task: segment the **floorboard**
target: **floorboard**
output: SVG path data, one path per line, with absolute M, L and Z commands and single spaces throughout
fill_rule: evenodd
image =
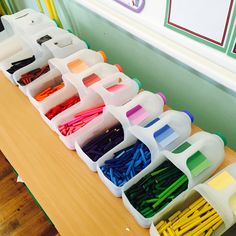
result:
M 0 236 L 60 236 L 55 228 L 48 220 L 44 214 L 34 200 L 28 191 L 24 184 L 16 182 L 17 176 L 13 170 L 11 166 L 5 158 L 4 156 L 0 151 Z

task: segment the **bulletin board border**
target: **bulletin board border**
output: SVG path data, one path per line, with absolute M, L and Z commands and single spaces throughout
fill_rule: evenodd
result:
M 137 13 L 141 13 L 145 6 L 145 0 L 142 1 L 142 3 L 137 9 L 133 8 L 130 6 L 119 0 L 113 0 L 116 2 L 130 10 Z
M 221 42 L 216 41 L 203 35 L 197 33 L 181 26 L 174 23 L 170 21 L 171 12 L 172 0 L 167 0 L 166 4 L 166 8 L 165 27 L 166 27 L 172 30 L 190 38 L 198 42 L 203 43 L 207 45 L 223 52 L 226 52 L 229 44 L 230 38 L 230 32 L 232 32 L 233 28 L 233 23 L 234 23 L 232 19 L 236 19 L 235 18 L 236 13 L 235 0 L 231 0 L 226 22 L 223 36 Z
M 236 51 L 236 28 L 235 26 L 234 32 L 233 32 L 229 47 L 227 52 L 228 56 L 229 56 L 236 59 L 236 52 L 234 52 L 234 48 Z

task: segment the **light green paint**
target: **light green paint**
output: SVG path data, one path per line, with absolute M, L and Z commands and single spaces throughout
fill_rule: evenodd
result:
M 67 20 L 67 24 L 71 26 L 74 31 L 83 39 L 89 42 L 92 49 L 98 50 L 103 49 L 108 57 L 108 62 L 121 64 L 125 73 L 132 77 L 138 77 L 142 82 L 144 88 L 154 92 L 161 91 L 166 94 L 168 101 L 168 105 L 175 109 L 188 109 L 195 115 L 195 123 L 204 129 L 210 132 L 220 131 L 224 133 L 228 140 L 229 145 L 236 150 L 236 95 L 213 82 L 205 76 L 182 64 L 178 61 L 163 53 L 121 29 L 97 15 L 82 7 L 73 1 L 64 0 L 57 0 L 58 7 L 63 1 L 66 8 L 62 11 L 66 13 L 63 20 L 63 25 Z M 70 21 L 68 18 L 70 15 Z

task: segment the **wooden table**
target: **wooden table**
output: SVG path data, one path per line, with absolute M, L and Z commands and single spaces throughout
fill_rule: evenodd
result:
M 120 198 L 115 198 L 108 190 L 100 180 L 97 174 L 90 171 L 87 167 L 78 157 L 76 153 L 67 149 L 62 143 L 57 136 L 42 120 L 36 109 L 32 106 L 26 96 L 23 95 L 18 88 L 13 85 L 0 74 L 0 148 L 11 164 L 23 179 L 28 187 L 49 217 L 55 225 L 61 235 L 65 236 L 82 235 L 105 235 L 120 236 L 129 235 L 138 236 L 149 235 L 148 230 L 140 227 L 124 207 Z M 226 147 L 226 158 L 221 168 L 231 163 L 236 161 L 236 156 L 234 152 Z M 200 128 L 194 127 L 192 132 L 196 132 Z

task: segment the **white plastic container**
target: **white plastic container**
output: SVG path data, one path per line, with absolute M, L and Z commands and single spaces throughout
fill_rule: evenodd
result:
M 13 83 L 14 85 L 15 83 L 12 77 L 12 73 L 11 75 L 7 70 L 11 68 L 12 67 L 12 63 L 18 61 L 28 58 L 31 58 L 34 54 L 34 53 L 31 49 L 28 44 L 25 43 L 22 47 L 18 52 L 14 54 L 9 56 L 9 55 L 0 62 L 0 69 L 7 79 Z
M 145 170 L 141 172 L 124 186 L 122 190 L 122 194 L 123 202 L 128 211 L 133 215 L 135 219 L 142 227 L 149 228 L 153 220 L 158 219 L 161 214 L 165 211 L 166 207 L 157 213 L 152 217 L 146 218 L 133 207 L 126 195 L 125 191 L 138 182 L 142 178 L 162 164 L 164 161 L 169 160 L 188 177 L 188 188 L 168 204 L 167 207 L 170 208 L 174 205 L 180 200 L 178 199 L 183 199 L 188 191 L 198 184 L 201 183 L 210 177 L 223 161 L 224 159 L 224 142 L 220 136 L 202 131 L 193 135 L 184 142 L 192 145 L 188 147 L 183 151 L 179 152 L 177 148 L 173 153 L 165 150 L 155 157 L 155 161 L 148 166 Z M 209 161 L 208 165 L 203 168 L 196 174 L 190 170 L 190 160 L 196 161 L 196 157 L 195 154 L 199 152 L 205 157 L 204 161 Z M 197 158 L 201 158 L 203 156 L 197 156 Z M 182 143 L 180 146 L 184 144 Z
M 86 66 L 82 66 L 80 73 L 76 74 L 78 75 L 94 65 L 105 60 L 105 55 L 102 51 L 98 52 L 88 49 L 83 49 L 63 59 L 54 58 L 49 60 L 48 62 L 50 69 L 50 71 L 28 85 L 26 90 L 26 94 L 31 102 L 36 108 L 38 110 L 43 112 L 48 110 L 58 104 L 54 98 L 61 95 L 65 93 L 68 94 L 71 90 L 74 91 L 75 87 L 67 80 L 64 81 L 62 75 L 67 73 L 71 73 L 70 68 L 72 66 L 67 65 L 71 63 L 76 63 L 77 60 L 81 61 L 82 60 L 86 60 Z M 59 79 L 65 82 L 65 85 L 60 91 L 56 92 L 42 101 L 38 101 L 33 98 L 45 89 L 54 84 L 54 81 Z M 73 92 L 70 94 L 73 95 Z M 84 62 L 81 63 L 84 64 Z
M 202 196 L 216 211 L 223 221 L 222 225 L 215 231 L 214 230 L 212 236 L 220 236 L 236 223 L 236 163 L 235 163 L 228 166 L 218 173 L 211 178 L 203 184 L 198 185 L 187 194 L 183 197 L 176 201 L 172 207 L 167 207 L 163 213 L 156 219 L 154 221 L 151 226 L 150 231 L 150 236 L 158 236 L 160 235 L 155 226 L 159 221 L 163 219 L 167 219 L 174 213 L 179 210 L 183 210 L 185 209 L 196 200 Z
M 27 58 L 33 56 L 34 53 L 31 52 L 32 47 L 29 45 L 28 40 L 34 35 L 48 28 L 52 28 L 56 29 L 56 24 L 45 15 L 37 12 L 30 9 L 26 9 L 12 15 L 6 15 L 1 18 L 5 29 L 0 36 L 0 49 L 1 53 L 0 55 L 1 69 L 5 75 L 10 81 L 14 83 L 12 79 L 12 75 L 5 71 L 11 67 L 11 62 Z
M 133 125 L 137 125 L 144 126 L 152 120 L 163 112 L 164 106 L 166 102 L 166 98 L 162 93 L 158 94 L 155 94 L 148 91 L 142 91 L 137 95 L 130 101 L 122 106 L 114 106 L 110 105 L 106 107 L 106 118 L 104 118 L 104 122 L 91 131 L 86 133 L 86 137 L 84 136 L 82 141 L 79 136 L 75 143 L 75 147 L 77 152 L 79 156 L 88 166 L 92 171 L 97 171 L 97 162 L 88 157 L 86 153 L 82 150 L 83 146 L 96 136 L 105 132 L 106 130 L 119 123 L 121 124 L 124 132 L 124 144 L 130 135 L 128 128 Z M 113 153 L 113 148 L 108 152 L 104 155 L 108 155 L 108 153 Z M 112 121 L 108 125 L 107 120 Z M 121 143 L 118 145 L 122 145 Z
M 40 68 L 48 64 L 48 60 L 55 57 L 58 58 L 64 58 L 82 49 L 88 48 L 87 47 L 86 43 L 67 31 L 63 30 L 59 28 L 49 28 L 27 39 L 31 49 L 37 50 L 35 53 L 36 58 L 34 62 L 22 68 L 15 72 L 12 76 L 14 80 L 21 90 L 25 93 L 28 85 L 23 86 L 17 82 L 20 80 L 22 74 L 24 74 L 37 68 Z M 40 43 L 40 39 L 44 38 L 47 37 L 45 42 L 41 41 Z
M 51 97 L 40 103 L 40 106 L 38 106 L 40 114 L 45 122 L 53 129 L 53 124 L 55 119 L 60 116 L 62 112 L 55 116 L 53 119 L 49 120 L 45 115 L 49 110 L 58 105 L 62 103 L 71 97 L 77 95 L 83 100 L 87 96 L 89 88 L 91 85 L 96 83 L 101 80 L 105 80 L 110 78 L 110 75 L 120 72 L 122 68 L 118 65 L 113 65 L 105 63 L 99 63 L 95 65 L 84 71 L 79 74 L 75 74 L 69 73 L 63 75 L 63 80 L 71 83 L 72 84 L 67 83 L 68 85 L 63 91 L 63 93 L 56 93 Z M 72 108 L 73 106 L 77 106 L 80 104 L 76 104 L 70 107 Z M 96 75 L 96 78 L 91 76 Z M 93 81 L 90 79 L 94 79 Z
M 51 66 L 51 68 L 55 68 L 59 70 L 62 74 L 68 73 L 73 73 L 78 74 L 92 66 L 98 63 L 102 62 L 106 62 L 106 56 L 104 52 L 102 51 L 94 51 L 90 49 L 84 49 L 67 57 L 62 59 L 56 58 L 50 60 L 49 63 Z
M 28 46 L 20 37 L 21 36 L 12 36 L 11 38 L 10 36 L 8 40 L 4 40 L 1 44 L 0 42 L 0 52 L 1 50 L 0 58 L 0 62 L 1 62 L 17 54 L 23 50 Z
M 50 27 L 56 27 L 56 23 L 49 18 L 49 17 L 44 14 L 38 12 L 31 9 L 25 9 L 11 15 L 5 15 L 1 17 L 2 23 L 4 27 L 4 31 L 2 33 L 1 31 L 0 39 L 0 43 L 12 36 L 15 35 L 21 36 L 21 35 L 25 36 L 26 35 L 30 36 L 43 30 Z
M 103 166 L 106 160 L 109 160 L 113 158 L 115 152 L 117 152 L 123 149 L 136 143 L 138 140 L 145 144 L 151 153 L 151 162 L 155 160 L 160 152 L 163 150 L 172 150 L 175 148 L 187 138 L 191 135 L 191 125 L 193 118 L 190 112 L 182 112 L 171 110 L 163 113 L 151 124 L 145 127 L 137 126 L 137 125 L 129 127 L 129 131 L 132 135 L 126 138 L 122 143 L 117 146 L 111 151 L 104 155 L 97 163 L 97 171 L 101 179 L 107 187 L 116 197 L 120 197 L 122 194 L 122 187 L 117 186 L 105 176 L 100 167 Z M 163 137 L 165 138 L 157 140 L 154 136 L 157 131 L 160 135 L 157 137 Z M 166 133 L 165 128 L 169 128 L 167 130 L 171 132 Z M 127 182 L 128 184 L 132 179 Z
M 65 79 L 71 82 L 71 84 L 75 86 L 79 92 L 81 97 L 86 96 L 88 92 L 88 88 L 92 85 L 101 80 L 106 79 L 112 75 L 119 72 L 123 72 L 121 66 L 117 64 L 113 65 L 104 62 L 100 62 L 92 66 L 78 74 L 74 74 L 70 73 L 65 74 Z
M 63 143 L 70 149 L 75 149 L 75 142 L 79 136 L 82 141 L 87 133 L 94 129 L 104 122 L 105 116 L 106 118 L 105 112 L 100 115 L 91 121 L 86 125 L 77 131 L 68 136 L 62 135 L 58 129 L 59 125 L 73 118 L 75 114 L 86 109 L 102 104 L 109 105 L 120 105 L 124 104 L 133 98 L 139 91 L 139 87 L 137 83 L 133 80 L 128 77 L 120 72 L 110 76 L 110 77 L 105 80 L 102 80 L 91 86 L 90 85 L 89 91 L 86 97 L 84 97 L 80 104 L 72 108 L 65 111 L 58 117 L 54 119 L 53 123 L 55 130 L 58 134 Z M 123 85 L 119 90 L 111 92 L 107 90 L 107 88 L 117 84 L 121 84 Z

